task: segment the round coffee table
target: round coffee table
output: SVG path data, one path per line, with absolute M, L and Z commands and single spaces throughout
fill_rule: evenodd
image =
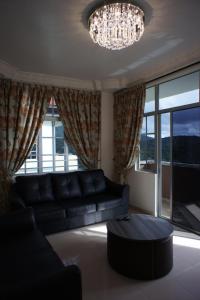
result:
M 143 280 L 159 278 L 167 274 L 171 269 L 173 265 L 173 239 L 172 235 L 173 231 L 173 226 L 166 220 L 143 214 L 133 214 L 121 219 L 112 220 L 107 223 L 107 250 L 108 260 L 113 269 L 122 274 L 129 277 Z

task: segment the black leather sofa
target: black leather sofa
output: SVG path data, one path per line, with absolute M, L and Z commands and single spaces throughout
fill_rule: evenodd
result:
M 12 188 L 12 199 L 13 207 L 18 208 L 32 206 L 38 228 L 45 234 L 53 233 L 68 229 L 79 227 L 104 221 L 124 215 L 128 214 L 128 186 L 114 183 L 104 176 L 103 170 L 100 169 L 96 170 L 80 171 L 68 173 L 53 173 L 41 175 L 17 176 Z
M 59 299 L 82 300 L 81 275 L 79 268 L 74 265 L 64 266 L 42 233 L 37 229 L 31 208 L 26 208 L 0 217 L 0 233 L 1 237 L 0 254 L 0 299 L 5 300 L 22 299 L 20 300 L 45 299 Z

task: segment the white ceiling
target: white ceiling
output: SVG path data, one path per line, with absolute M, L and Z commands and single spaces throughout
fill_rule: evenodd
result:
M 119 51 L 113 51 L 102 48 L 92 42 L 87 29 L 87 16 L 92 7 L 104 1 L 84 0 L 0 0 L 0 59 L 6 62 L 22 71 L 89 80 L 125 79 L 129 82 L 152 79 L 186 65 L 199 61 L 200 55 L 200 0 L 139 0 L 134 2 L 144 10 L 145 16 L 145 31 L 141 40 L 130 47 Z

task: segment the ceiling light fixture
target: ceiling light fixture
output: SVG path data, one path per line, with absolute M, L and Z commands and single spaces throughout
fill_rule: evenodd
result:
M 143 34 L 144 30 L 144 14 L 142 10 L 138 7 L 130 3 L 121 3 L 117 2 L 104 5 L 92 12 L 90 16 L 88 21 L 89 25 L 89 32 L 91 37 L 93 41 L 103 47 L 113 50 L 119 50 L 127 47 L 131 45 L 135 42 L 139 40 Z

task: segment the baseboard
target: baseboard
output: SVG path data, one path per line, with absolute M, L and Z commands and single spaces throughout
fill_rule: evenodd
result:
M 153 215 L 151 211 L 145 210 L 140 208 L 136 206 L 129 205 L 129 211 L 132 212 L 144 213 L 145 214 Z

